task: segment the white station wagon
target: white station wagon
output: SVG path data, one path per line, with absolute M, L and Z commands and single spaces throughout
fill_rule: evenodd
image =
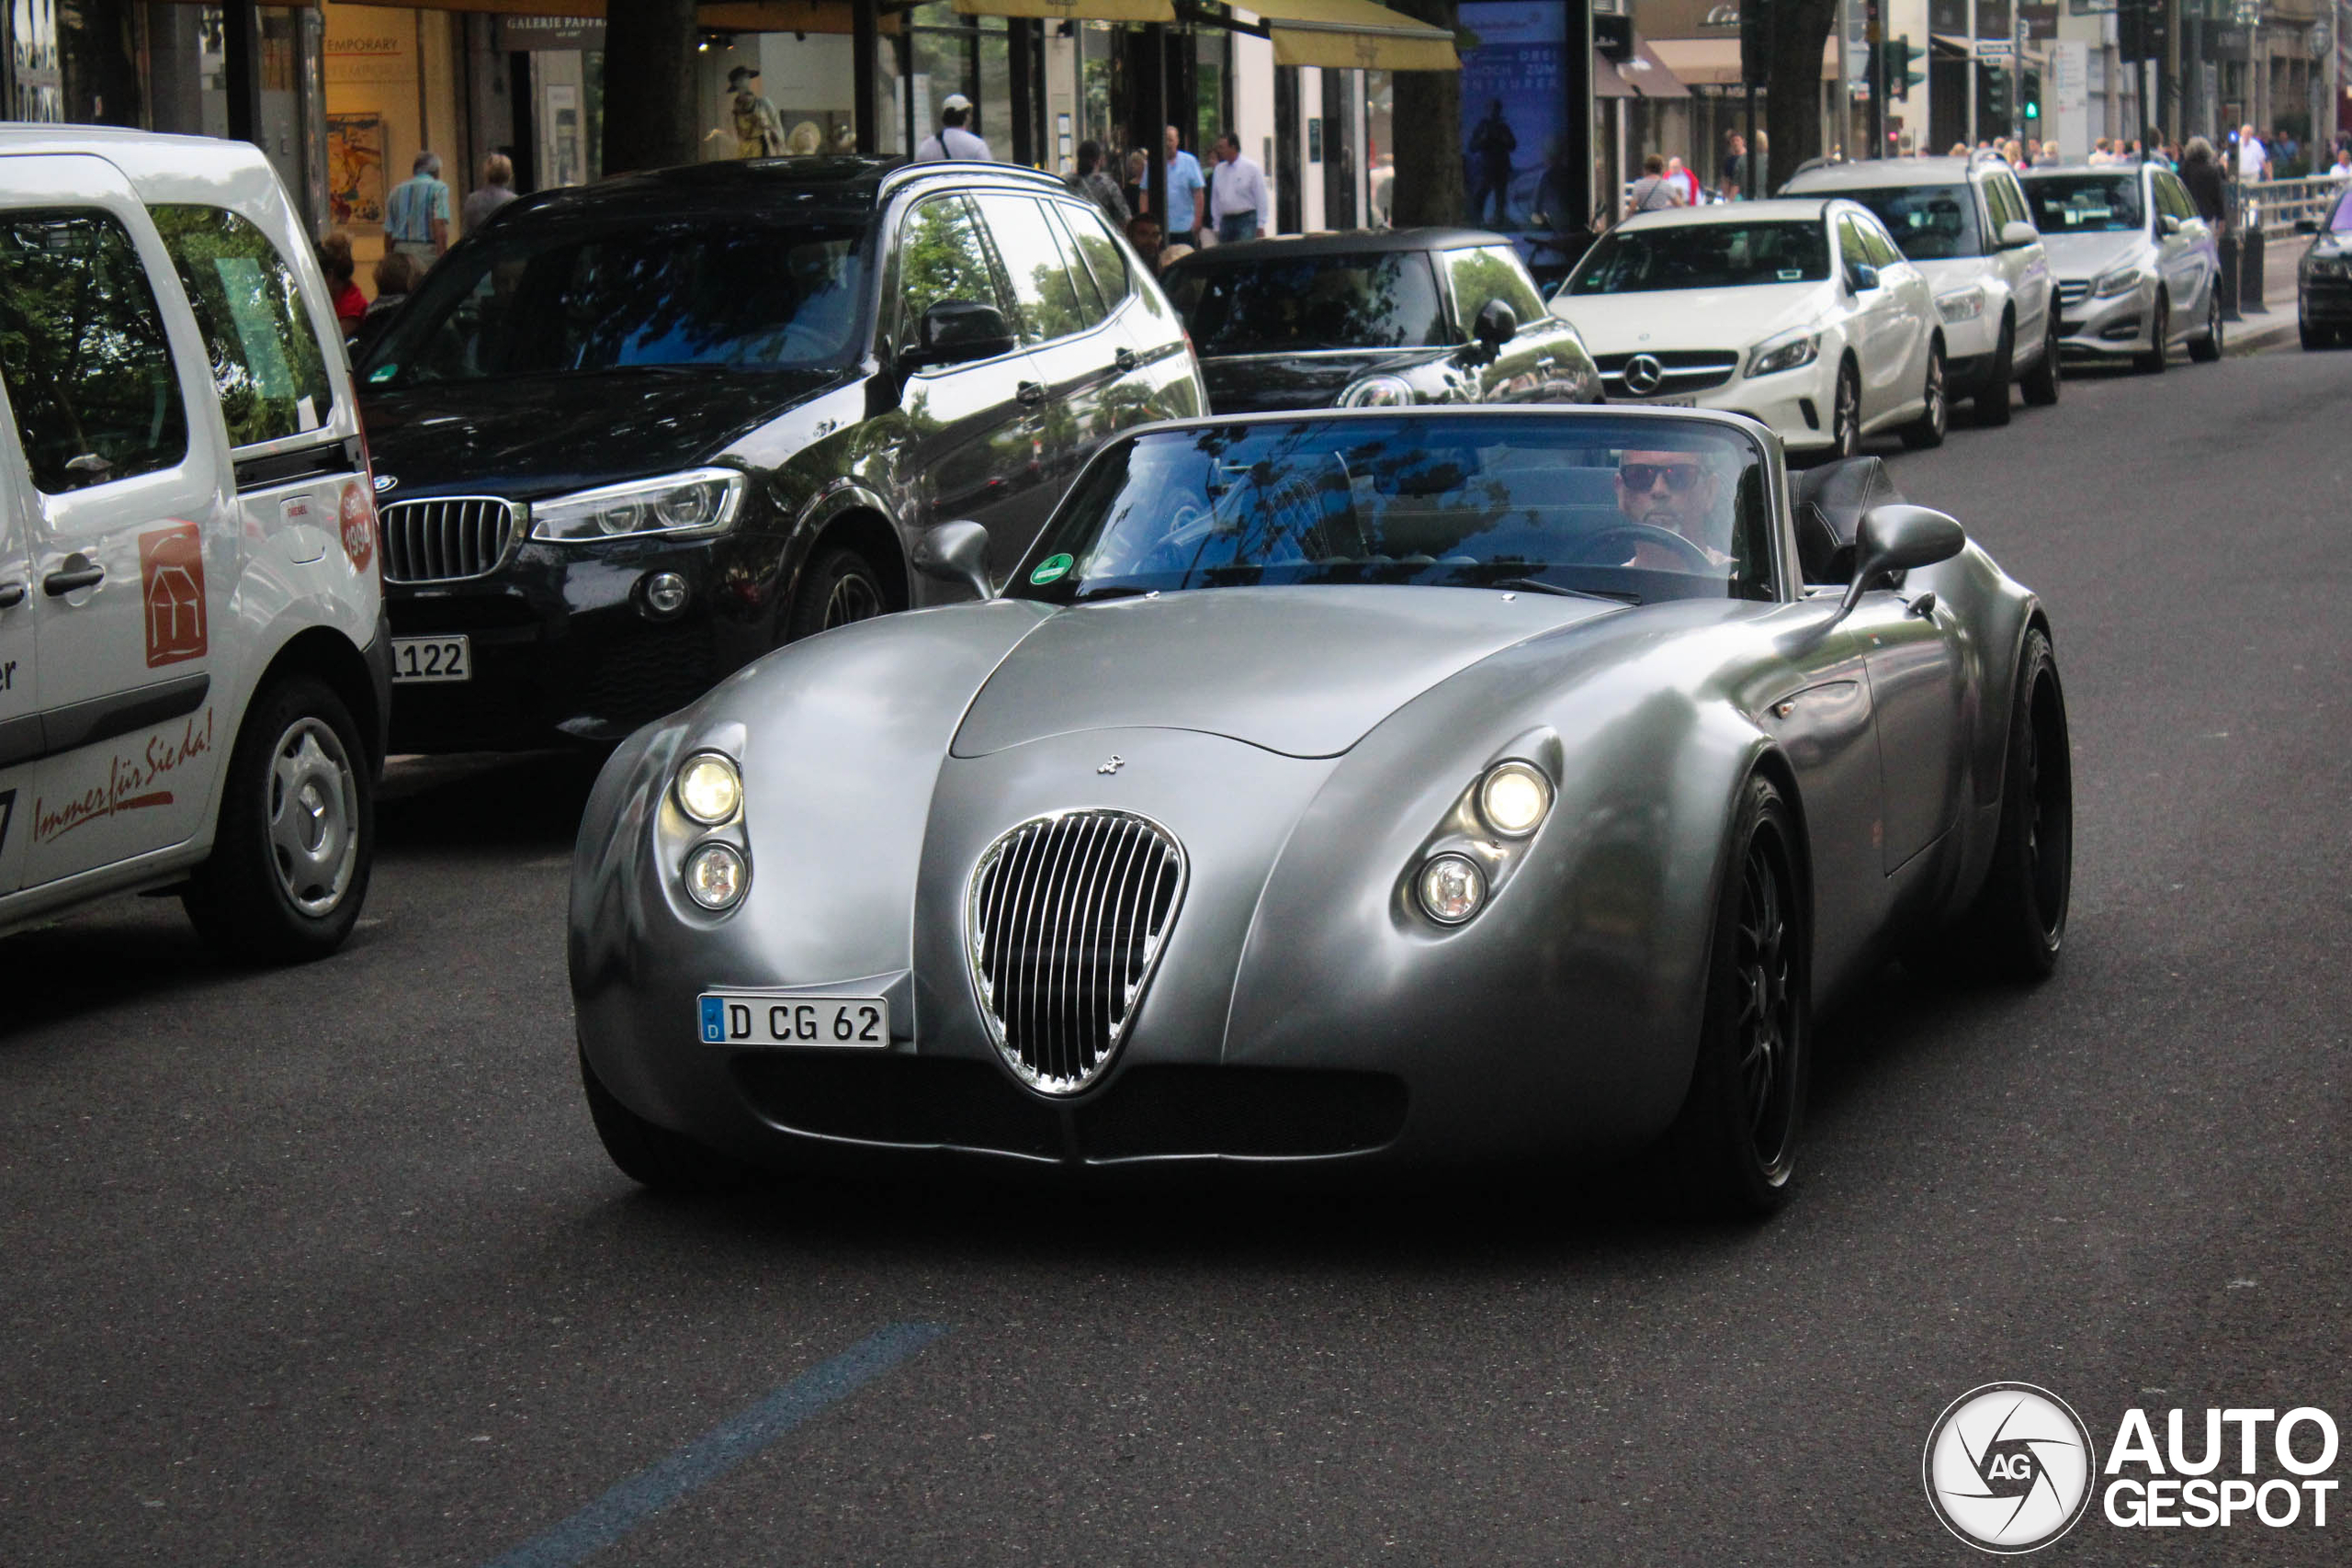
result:
M 297 960 L 333 952 L 354 926 L 369 879 L 374 784 L 381 769 L 390 676 L 368 460 L 329 295 L 309 241 L 275 173 L 260 152 L 242 143 L 67 127 L 0 127 L 0 932 L 123 890 L 176 890 L 209 942 L 244 959 Z

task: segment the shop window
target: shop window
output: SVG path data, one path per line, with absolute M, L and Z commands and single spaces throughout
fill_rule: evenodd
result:
M 332 405 L 332 384 L 293 271 L 262 231 L 236 213 L 205 205 L 177 205 L 151 209 L 201 330 L 232 445 L 240 448 L 320 429 Z
M 51 495 L 170 468 L 184 460 L 187 448 L 187 421 L 158 302 L 128 232 L 115 218 L 98 210 L 67 209 L 0 214 L 0 383 L 5 383 L 34 482 Z

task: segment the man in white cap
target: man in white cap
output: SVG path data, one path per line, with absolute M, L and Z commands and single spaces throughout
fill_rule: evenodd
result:
M 985 141 L 967 128 L 973 108 L 970 100 L 960 93 L 949 95 L 943 102 L 941 111 L 942 127 L 938 133 L 924 140 L 918 147 L 913 161 L 963 160 L 967 161 L 995 161 Z

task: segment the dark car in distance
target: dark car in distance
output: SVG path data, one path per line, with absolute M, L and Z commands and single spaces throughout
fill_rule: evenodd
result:
M 1600 400 L 1599 375 L 1574 327 L 1550 314 L 1513 245 L 1500 235 L 1476 230 L 1421 228 L 1255 241 L 1195 252 L 1169 268 L 1161 280 L 1190 330 L 1215 412 L 1236 413 L 1317 408 Z
M 2295 231 L 2313 237 L 2298 264 L 2298 321 L 2301 347 L 2313 350 L 2352 340 L 2352 190 L 2336 197 L 2324 218 L 2298 220 Z
M 777 644 L 848 622 L 969 593 L 910 569 L 915 542 L 935 523 L 983 523 L 999 575 L 1020 558 L 1080 467 L 1101 443 L 1131 424 L 1204 412 L 1204 390 L 1177 313 L 1097 210 L 1051 178 L 1002 164 L 894 164 L 843 156 L 714 164 L 525 197 L 447 255 L 357 367 L 378 487 L 396 674 L 392 745 L 415 751 L 616 741 Z

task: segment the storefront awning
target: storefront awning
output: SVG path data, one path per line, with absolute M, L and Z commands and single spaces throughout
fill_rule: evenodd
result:
M 1596 54 L 1594 61 L 1594 91 L 1598 97 L 1649 100 L 1683 99 L 1690 96 L 1686 85 L 1657 57 L 1646 41 L 1636 38 L 1634 55 L 1624 62 L 1612 63 Z
M 854 27 L 852 0 L 707 0 L 697 7 L 697 26 L 713 31 L 737 33 L 786 32 L 850 34 Z M 588 22 L 602 22 L 606 17 L 607 0 L 339 0 L 343 3 L 406 10 L 424 10 L 540 17 L 577 18 Z M 881 19 L 882 31 L 896 30 L 896 16 L 885 13 Z
M 1367 0 L 1250 0 L 1246 7 L 1269 28 L 1276 65 L 1389 71 L 1460 70 L 1453 34 Z
M 1647 40 L 1657 58 L 1684 85 L 1738 85 L 1742 80 L 1740 44 L 1736 38 L 1705 38 L 1698 39 L 1657 39 Z M 1822 80 L 1837 79 L 1836 39 L 1832 38 L 1824 44 Z
M 1009 17 L 1102 21 L 1144 24 L 1172 22 L 1177 16 L 1171 0 L 954 0 L 954 8 L 959 15 Z

